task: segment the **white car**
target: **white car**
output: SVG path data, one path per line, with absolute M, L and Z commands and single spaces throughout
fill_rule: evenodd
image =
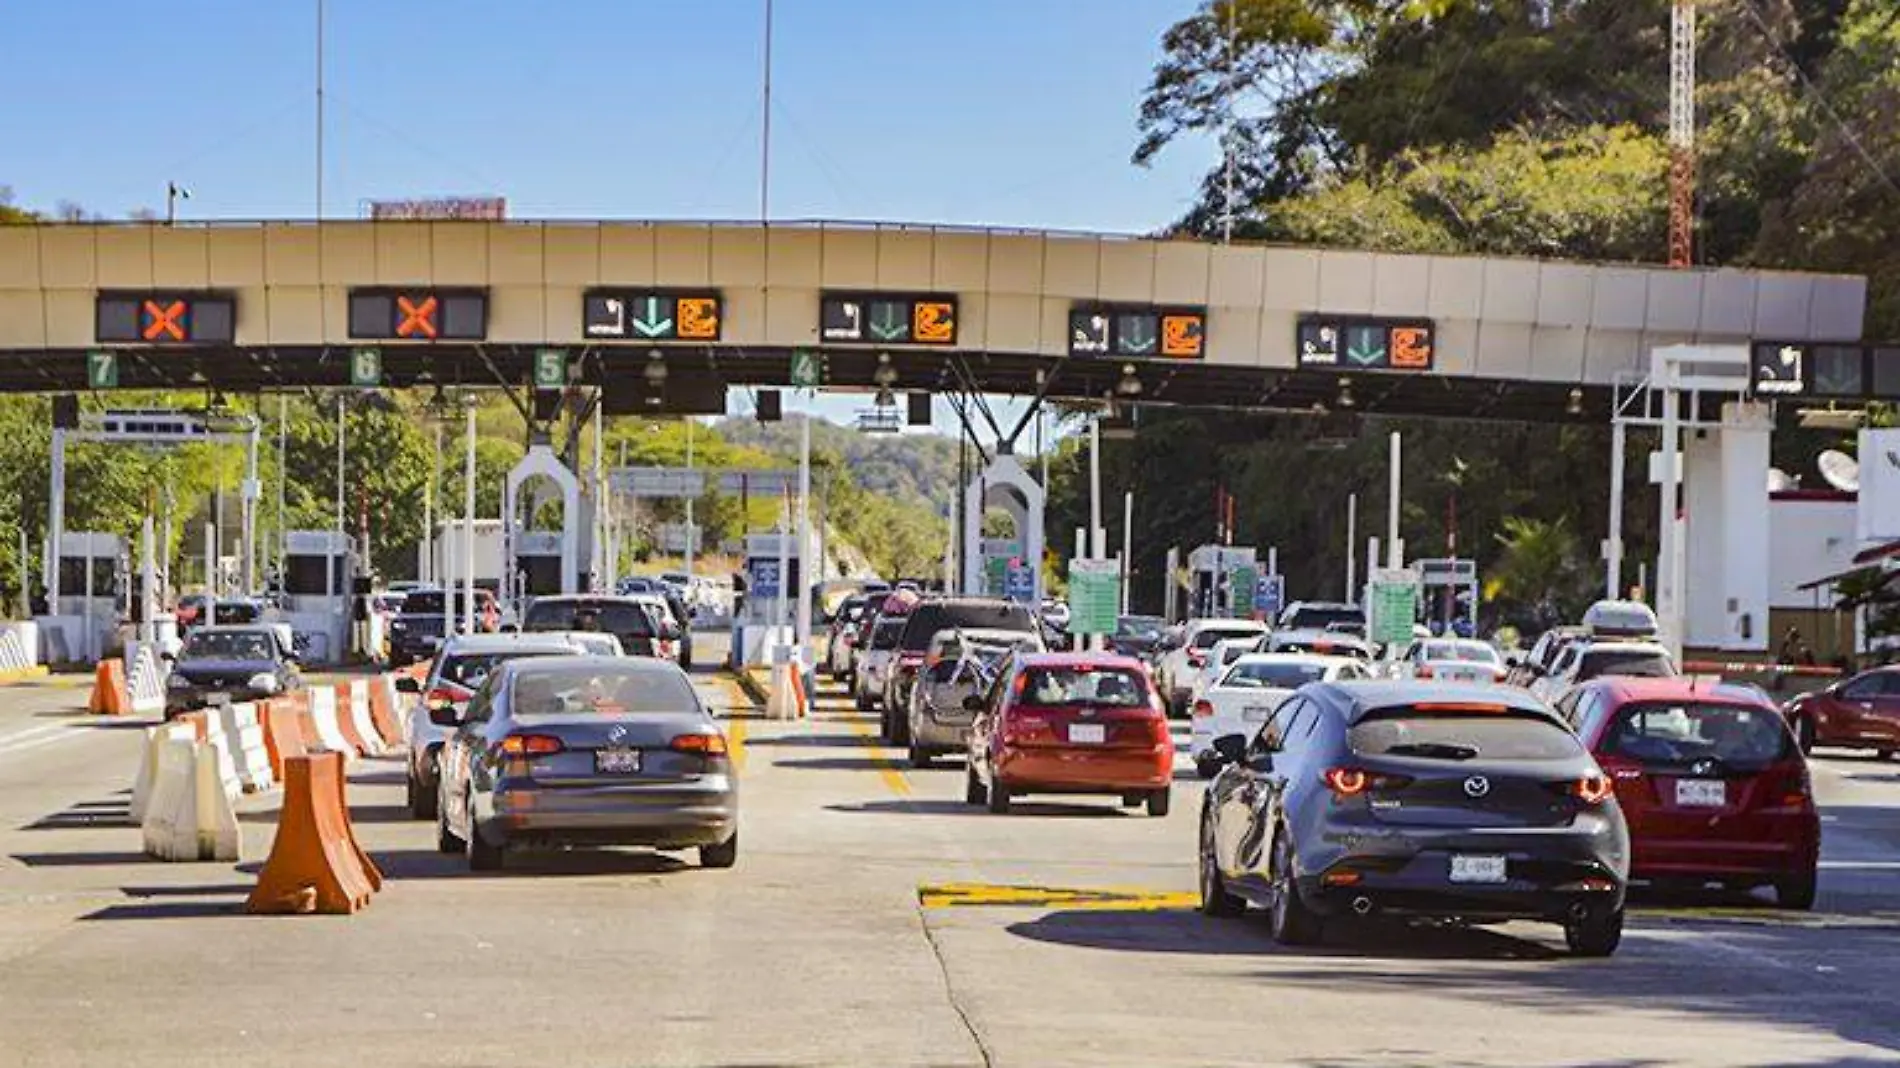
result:
M 1262 638 L 1254 636 L 1249 637 L 1222 639 L 1210 649 L 1200 670 L 1194 677 L 1189 698 L 1190 705 L 1200 700 L 1204 694 L 1241 656 L 1261 650 Z
M 1579 683 L 1606 676 L 1666 678 L 1680 674 L 1666 648 L 1653 642 L 1629 641 L 1602 642 L 1585 639 L 1575 641 L 1564 647 L 1548 670 L 1539 674 L 1530 685 L 1531 693 L 1553 705 Z
M 1398 676 L 1426 680 L 1490 684 L 1503 682 L 1509 671 L 1498 651 L 1488 643 L 1472 639 L 1442 638 L 1428 638 L 1412 642 L 1396 666 Z
M 1369 666 L 1355 658 L 1303 653 L 1250 653 L 1239 657 L 1193 707 L 1190 753 L 1202 778 L 1210 778 L 1220 766 L 1214 759 L 1213 742 L 1224 735 L 1241 734 L 1251 740 L 1283 700 L 1300 687 L 1312 682 L 1371 678 Z
M 854 705 L 860 711 L 872 711 L 882 704 L 888 674 L 896 655 L 898 644 L 902 636 L 907 616 L 887 616 L 879 619 L 873 627 L 868 647 L 855 652 L 855 676 L 853 684 Z
M 680 635 L 687 634 L 687 624 L 674 614 L 671 602 L 665 596 L 655 593 L 633 593 L 628 596 L 646 607 L 656 622 L 665 621 L 670 622 Z M 677 660 L 682 668 L 688 667 L 686 660 L 686 646 L 683 641 L 662 639 L 656 640 L 656 652 L 661 658 Z
M 1178 644 L 1172 644 L 1159 659 L 1156 668 L 1156 681 L 1170 713 L 1177 716 L 1186 715 L 1191 700 L 1193 681 L 1214 645 L 1225 639 L 1259 639 L 1268 633 L 1265 623 L 1240 619 L 1198 619 L 1185 624 Z

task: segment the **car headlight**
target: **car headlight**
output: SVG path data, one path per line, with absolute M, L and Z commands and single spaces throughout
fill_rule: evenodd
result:
M 189 678 L 178 674 L 171 674 L 167 680 L 167 687 L 171 689 L 183 689 L 190 688 L 193 684 Z
M 269 693 L 273 693 L 277 691 L 280 685 L 277 677 L 271 673 L 259 673 L 249 679 L 247 685 L 249 689 Z

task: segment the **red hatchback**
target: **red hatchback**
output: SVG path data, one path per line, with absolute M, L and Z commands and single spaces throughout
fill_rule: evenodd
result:
M 1772 886 L 1782 908 L 1812 908 L 1816 893 L 1820 827 L 1805 760 L 1788 725 L 1768 697 L 1755 688 L 1679 678 L 1603 678 L 1579 686 L 1557 704 L 1611 780 L 1631 833 L 1633 880 L 1719 882 L 1732 887 Z
M 1164 708 L 1143 664 L 1131 658 L 1107 654 L 1068 653 L 1019 656 L 1000 674 L 987 696 L 971 696 L 968 706 L 977 713 L 970 735 L 966 800 L 1000 814 L 1009 812 L 1013 798 L 1031 794 L 1087 794 L 1119 796 L 1125 806 L 1145 805 L 1150 816 L 1164 816 L 1169 812 L 1175 753 Z
M 1882 758 L 1891 758 L 1900 748 L 1900 668 L 1882 667 L 1835 683 L 1821 691 L 1798 696 L 1788 703 L 1785 711 L 1805 752 L 1818 745 L 1873 749 Z

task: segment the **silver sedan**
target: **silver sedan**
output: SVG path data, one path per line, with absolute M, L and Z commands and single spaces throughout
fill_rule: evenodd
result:
M 442 852 L 465 852 L 474 870 L 499 869 L 510 851 L 529 846 L 643 846 L 666 850 L 697 849 L 702 866 L 722 869 L 736 863 L 738 843 L 738 789 L 723 733 L 699 700 L 684 672 L 672 663 L 645 658 L 543 657 L 507 662 L 492 673 L 471 700 L 442 752 L 437 842 Z

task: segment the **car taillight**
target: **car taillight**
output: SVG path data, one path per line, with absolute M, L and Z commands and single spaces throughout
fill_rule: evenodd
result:
M 526 756 L 547 755 L 561 752 L 566 748 L 560 738 L 548 735 L 528 734 L 519 734 L 506 736 L 502 741 L 500 747 L 502 753 L 507 756 Z
M 669 748 L 676 752 L 708 756 L 720 756 L 728 754 L 728 740 L 721 734 L 696 734 L 677 735 L 670 741 Z
M 425 706 L 432 708 L 450 707 L 464 698 L 450 690 L 438 687 L 427 692 L 424 698 Z
M 1323 782 L 1337 797 L 1343 799 L 1358 796 L 1374 789 L 1396 789 L 1408 785 L 1414 780 L 1409 776 L 1375 772 L 1348 766 L 1327 768 L 1321 776 Z
M 1812 790 L 1811 779 L 1807 765 L 1803 763 L 1788 770 L 1765 796 L 1773 799 L 1773 807 L 1783 808 L 1806 809 L 1812 806 Z
M 1570 784 L 1570 794 L 1588 805 L 1599 805 L 1613 796 L 1614 788 L 1611 779 L 1604 775 L 1586 775 Z
M 1417 666 L 1415 677 L 1422 679 L 1430 679 L 1434 677 L 1434 671 L 1431 665 L 1422 663 Z
M 1214 709 L 1210 702 L 1206 700 L 1200 700 L 1195 702 L 1192 708 L 1192 717 L 1196 719 L 1208 718 L 1214 716 Z
M 1195 649 L 1188 649 L 1186 652 L 1188 662 L 1195 667 L 1199 667 L 1203 665 L 1206 659 L 1207 654 L 1205 650 Z
M 663 639 L 658 642 L 659 654 L 660 658 L 672 658 L 674 654 L 673 642 Z

